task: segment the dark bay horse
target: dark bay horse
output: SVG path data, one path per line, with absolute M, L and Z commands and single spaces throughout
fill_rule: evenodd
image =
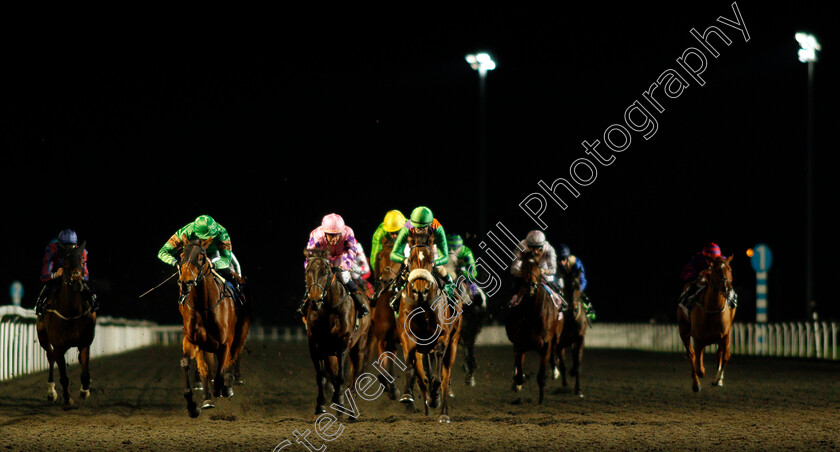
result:
M 396 285 L 401 267 L 401 262 L 395 262 L 390 259 L 393 243 L 389 243 L 383 247 L 376 257 L 376 265 L 379 275 L 376 281 L 375 292 L 375 302 L 371 316 L 372 320 L 368 340 L 370 351 L 370 356 L 377 360 L 381 358 L 380 365 L 385 365 L 389 375 L 393 375 L 394 364 L 386 352 L 396 352 L 400 340 L 397 331 L 397 320 L 393 311 L 388 304 L 396 292 Z M 379 381 L 386 387 L 389 398 L 396 400 L 396 386 L 393 381 L 387 380 L 383 375 L 378 374 Z
M 315 368 L 318 391 L 315 414 L 318 415 L 326 412 L 326 402 L 325 393 L 328 376 L 333 388 L 332 403 L 344 406 L 345 398 L 341 390 L 344 380 L 344 370 L 348 357 L 350 364 L 350 380 L 347 387 L 351 397 L 355 397 L 355 381 L 363 371 L 370 321 L 370 316 L 365 316 L 358 320 L 353 296 L 340 281 L 332 268 L 327 251 L 318 249 L 308 249 L 303 252 L 307 260 L 307 266 L 305 274 L 306 284 L 306 296 L 309 301 L 304 320 L 306 326 L 310 356 Z
M 701 388 L 699 378 L 704 377 L 703 353 L 705 347 L 711 344 L 718 344 L 717 354 L 718 368 L 713 385 L 722 386 L 725 367 L 730 358 L 730 332 L 736 309 L 728 304 L 727 300 L 732 290 L 732 271 L 729 264 L 732 259 L 732 255 L 726 259 L 718 257 L 713 260 L 710 269 L 701 274 L 706 281 L 706 285 L 687 318 L 681 309 L 677 309 L 677 318 L 680 336 L 685 348 L 691 367 L 692 387 L 694 392 L 699 392 Z M 692 337 L 694 341 L 693 348 L 691 342 Z
M 562 387 L 568 387 L 564 357 L 565 351 L 569 349 L 572 360 L 572 366 L 569 372 L 569 376 L 575 377 L 575 395 L 583 397 L 580 382 L 580 373 L 586 333 L 589 325 L 589 321 L 586 315 L 581 296 L 580 269 L 572 273 L 563 274 L 562 279 L 563 295 L 567 305 L 563 312 L 563 326 L 561 335 L 554 352 L 557 364 L 554 371 L 558 370 L 562 378 Z
M 184 236 L 181 244 L 183 248 L 179 265 L 179 291 L 183 303 L 178 307 L 183 321 L 185 335 L 183 339 L 181 365 L 183 372 L 183 387 L 189 416 L 194 418 L 200 415 L 202 409 L 215 407 L 212 397 L 233 397 L 234 367 L 239 358 L 248 335 L 250 320 L 250 306 L 237 306 L 232 291 L 222 277 L 215 272 L 206 251 L 213 239 L 188 241 Z M 194 403 L 189 369 L 191 359 L 195 359 L 204 390 L 204 401 L 201 407 Z M 205 353 L 214 355 L 216 371 L 211 373 Z M 213 390 L 211 397 L 210 374 L 215 375 L 212 385 Z
M 36 322 L 36 328 L 40 345 L 45 351 L 49 366 L 47 399 L 54 403 L 57 399 L 54 380 L 54 366 L 57 362 L 60 375 L 60 381 L 63 390 L 64 410 L 72 409 L 74 405 L 68 390 L 69 379 L 67 375 L 67 367 L 64 355 L 68 349 L 75 347 L 78 351 L 81 370 L 81 380 L 80 399 L 88 398 L 90 391 L 90 375 L 89 371 L 90 347 L 95 335 L 96 314 L 82 296 L 84 271 L 85 270 L 84 255 L 85 241 L 78 247 L 59 246 L 62 253 L 62 273 L 60 285 L 51 298 L 47 300 L 45 312 Z
M 546 369 L 553 351 L 556 346 L 563 328 L 563 320 L 559 318 L 559 312 L 542 281 L 539 263 L 530 250 L 523 253 L 521 271 L 518 278 L 519 289 L 516 294 L 518 301 L 509 311 L 505 327 L 508 338 L 513 343 L 515 358 L 515 369 L 513 389 L 516 393 L 521 390 L 526 381 L 523 368 L 526 351 L 536 351 L 540 356 L 540 364 L 537 380 L 539 387 L 539 403 L 543 403 L 546 378 Z
M 424 400 L 425 414 L 430 415 L 430 408 L 442 407 L 438 422 L 449 423 L 448 408 L 448 397 L 440 396 L 448 393 L 452 369 L 456 356 L 462 321 L 461 317 L 462 307 L 458 299 L 448 300 L 434 275 L 434 258 L 433 251 L 434 239 L 427 234 L 418 234 L 410 236 L 409 273 L 407 283 L 402 292 L 397 327 L 407 368 L 405 392 L 401 400 L 413 407 L 413 385 L 415 377 Z M 424 367 L 424 355 L 428 356 L 429 378 Z
M 450 257 L 445 267 L 452 276 L 456 283 L 456 297 L 460 298 L 463 308 L 463 318 L 460 336 L 460 343 L 465 349 L 464 357 L 465 385 L 470 386 L 475 386 L 475 379 L 474 375 L 477 365 L 475 350 L 476 340 L 482 329 L 486 313 L 486 296 L 479 287 L 474 295 L 470 289 L 466 277 L 458 273 L 456 257 L 450 252 Z

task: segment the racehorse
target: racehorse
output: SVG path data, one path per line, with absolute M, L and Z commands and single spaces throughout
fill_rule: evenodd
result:
M 556 346 L 563 328 L 563 320 L 541 278 L 541 270 L 539 263 L 530 250 L 523 252 L 521 272 L 518 278 L 519 289 L 514 297 L 519 301 L 510 308 L 505 327 L 508 338 L 514 344 L 515 364 L 514 382 L 512 389 L 516 392 L 521 390 L 526 381 L 523 369 L 526 351 L 536 351 L 540 356 L 540 364 L 537 380 L 539 388 L 539 404 L 543 403 L 546 378 L 546 369 L 553 351 Z
M 461 299 L 463 307 L 463 323 L 460 335 L 460 344 L 464 346 L 464 357 L 465 385 L 470 386 L 475 386 L 475 371 L 477 367 L 475 348 L 476 339 L 482 328 L 486 312 L 486 296 L 480 288 L 476 288 L 475 294 L 472 292 L 466 278 L 460 276 L 457 267 L 456 256 L 450 253 L 450 257 L 445 267 L 456 281 L 456 296 Z
M 711 268 L 700 274 L 706 279 L 707 283 L 687 319 L 681 308 L 677 310 L 677 318 L 680 336 L 685 347 L 691 366 L 692 385 L 694 393 L 701 390 L 699 378 L 704 377 L 703 353 L 705 347 L 711 344 L 718 344 L 717 354 L 718 368 L 713 385 L 723 386 L 724 369 L 730 358 L 730 331 L 735 315 L 736 308 L 729 305 L 727 301 L 732 290 L 732 272 L 729 264 L 732 259 L 732 255 L 726 259 L 718 256 L 712 263 Z M 693 349 L 691 345 L 691 338 L 695 339 Z
M 391 261 L 390 256 L 394 243 L 384 245 L 376 257 L 376 267 L 379 271 L 379 275 L 376 281 L 375 302 L 371 316 L 372 320 L 368 340 L 370 355 L 376 359 L 383 359 L 389 375 L 393 375 L 394 362 L 388 358 L 386 352 L 396 352 L 399 341 L 399 337 L 397 333 L 397 321 L 389 303 L 396 292 L 395 288 L 401 267 L 401 262 Z M 379 381 L 386 387 L 389 399 L 396 400 L 396 386 L 392 380 L 388 380 L 380 373 L 378 377 Z
M 306 296 L 309 301 L 305 317 L 310 356 L 315 367 L 318 390 L 315 413 L 318 415 L 326 412 L 325 388 L 329 376 L 333 389 L 332 402 L 343 406 L 345 401 L 341 388 L 344 382 L 344 369 L 348 356 L 350 363 L 350 379 L 347 389 L 352 393 L 350 397 L 355 397 L 355 382 L 363 370 L 365 357 L 367 338 L 370 326 L 370 315 L 358 319 L 353 296 L 345 287 L 337 277 L 337 273 L 333 270 L 326 250 L 308 249 L 303 252 L 307 260 L 307 266 L 305 274 L 306 284 Z
M 78 247 L 59 246 L 63 256 L 61 281 L 59 287 L 47 302 L 45 312 L 36 322 L 36 328 L 40 345 L 45 351 L 49 366 L 47 399 L 54 403 L 57 399 L 54 378 L 54 366 L 57 362 L 62 386 L 65 410 L 72 409 L 74 405 L 68 390 L 69 379 L 67 375 L 67 367 L 64 355 L 69 348 L 76 347 L 79 353 L 78 358 L 81 369 L 81 380 L 80 399 L 86 399 L 90 393 L 90 374 L 89 369 L 90 347 L 95 335 L 96 314 L 89 303 L 85 301 L 82 295 L 85 264 L 84 259 L 85 241 Z
M 424 400 L 425 413 L 428 417 L 431 408 L 442 407 L 438 422 L 449 423 L 448 406 L 448 397 L 442 397 L 441 394 L 448 394 L 452 367 L 456 358 L 462 320 L 460 315 L 462 308 L 460 299 L 448 300 L 434 275 L 434 239 L 427 234 L 413 234 L 409 239 L 410 251 L 408 259 L 409 263 L 409 276 L 402 293 L 397 326 L 407 368 L 405 389 L 401 401 L 413 407 L 413 385 L 415 377 Z M 424 355 L 428 356 L 429 373 L 432 378 L 427 377 L 424 367 Z
M 248 335 L 250 320 L 250 301 L 244 306 L 237 306 L 232 289 L 214 269 L 206 251 L 213 239 L 189 241 L 184 235 L 181 244 L 183 248 L 179 265 L 179 290 L 181 303 L 179 309 L 184 324 L 181 365 L 183 372 L 183 387 L 189 416 L 194 418 L 200 415 L 202 409 L 214 408 L 213 396 L 233 397 L 234 365 L 239 359 Z M 191 359 L 195 359 L 202 382 L 204 401 L 200 407 L 194 402 L 189 372 Z M 211 395 L 209 362 L 205 358 L 205 352 L 213 354 L 216 366 Z
M 562 278 L 563 284 L 563 295 L 568 305 L 563 312 L 563 326 L 561 335 L 553 355 L 557 363 L 555 373 L 559 367 L 559 372 L 562 377 L 562 387 L 568 387 L 565 362 L 564 358 L 565 350 L 569 348 L 572 361 L 572 366 L 569 372 L 569 376 L 575 377 L 575 396 L 584 397 L 580 384 L 580 370 L 584 348 L 585 336 L 589 323 L 581 297 L 580 269 L 572 273 L 564 274 Z

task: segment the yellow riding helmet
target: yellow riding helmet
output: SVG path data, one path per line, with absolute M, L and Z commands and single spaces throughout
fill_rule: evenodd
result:
M 403 228 L 406 222 L 404 215 L 398 210 L 390 210 L 386 215 L 384 219 L 383 226 L 386 232 L 396 232 Z

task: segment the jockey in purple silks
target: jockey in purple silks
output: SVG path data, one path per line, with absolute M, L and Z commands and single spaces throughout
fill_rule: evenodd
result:
M 364 300 L 364 289 L 358 286 L 352 277 L 351 272 L 356 265 L 356 256 L 357 252 L 356 245 L 357 241 L 351 228 L 345 225 L 343 218 L 334 212 L 323 217 L 321 226 L 311 231 L 306 249 L 318 249 L 327 250 L 331 265 L 338 268 L 337 278 L 348 288 L 355 303 L 359 318 L 368 315 L 369 311 Z M 309 299 L 305 296 L 296 312 L 302 318 Z M 305 263 L 305 269 L 308 264 L 308 259 Z
M 46 304 L 60 284 L 63 273 L 63 258 L 61 249 L 70 247 L 74 248 L 78 246 L 78 240 L 76 232 L 70 229 L 63 229 L 56 238 L 50 241 L 47 246 L 44 254 L 40 279 L 44 285 L 36 301 L 35 311 L 38 316 L 42 315 Z M 89 271 L 87 265 L 88 252 L 86 248 L 83 253 L 84 268 L 82 297 L 90 304 L 92 311 L 98 311 L 99 307 L 97 296 L 92 290 L 89 283 Z
M 680 274 L 680 278 L 685 284 L 682 292 L 679 298 L 679 307 L 687 317 L 688 317 L 698 294 L 706 287 L 707 281 L 700 276 L 705 270 L 709 269 L 713 260 L 722 256 L 720 247 L 715 242 L 710 242 L 704 246 L 702 251 L 693 255 Z M 729 295 L 728 301 L 733 307 L 737 306 L 737 295 L 733 289 Z

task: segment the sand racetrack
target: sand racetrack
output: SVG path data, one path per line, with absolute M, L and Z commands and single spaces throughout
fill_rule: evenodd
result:
M 305 343 L 287 344 L 250 342 L 243 363 L 244 386 L 237 386 L 234 398 L 217 401 L 215 409 L 203 411 L 199 419 L 188 418 L 180 389 L 179 348 L 155 347 L 91 361 L 92 395 L 74 410 L 64 412 L 60 403 L 50 404 L 45 401 L 46 377 L 45 371 L 0 383 L 0 447 L 6 450 L 168 450 L 191 451 L 218 450 L 271 450 L 288 439 L 292 443 L 282 450 L 306 450 L 293 433 L 308 431 L 313 450 L 490 450 L 840 450 L 840 362 L 733 356 L 722 388 L 710 386 L 711 376 L 707 374 L 700 394 L 691 392 L 688 364 L 682 355 L 631 351 L 587 349 L 584 359 L 583 380 L 584 399 L 575 397 L 557 381 L 549 381 L 545 405 L 537 405 L 536 378 L 531 378 L 520 399 L 511 391 L 512 347 L 492 346 L 478 348 L 477 386 L 465 387 L 459 359 L 453 381 L 456 397 L 451 402 L 452 424 L 438 424 L 436 411 L 426 418 L 418 398 L 416 414 L 384 395 L 372 401 L 356 400 L 361 417 L 352 423 L 345 417 L 329 431 L 342 433 L 327 443 L 314 433 L 315 382 Z M 78 400 L 78 368 L 71 367 L 71 395 Z M 525 368 L 533 376 L 536 370 L 536 355 L 528 355 Z

